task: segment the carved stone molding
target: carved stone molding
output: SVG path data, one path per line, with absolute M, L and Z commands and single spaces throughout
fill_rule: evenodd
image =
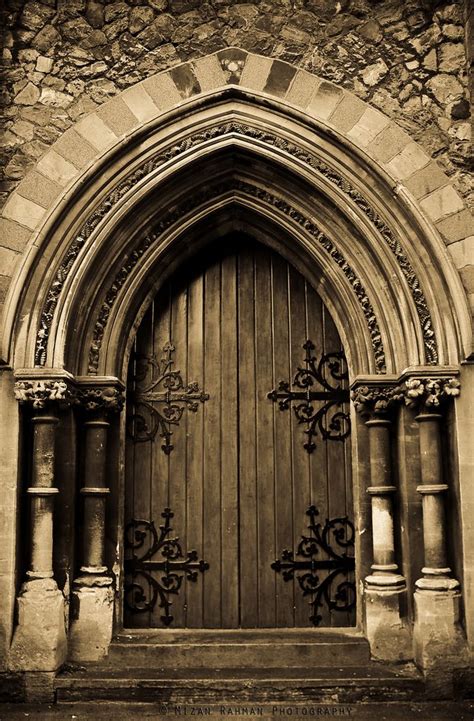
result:
M 426 409 L 432 411 L 436 411 L 440 406 L 442 402 L 460 395 L 460 382 L 455 376 L 449 377 L 430 378 L 428 377 L 412 377 L 405 380 L 403 384 L 399 385 L 396 390 L 399 399 L 404 401 L 407 406 L 411 408 Z
M 366 216 L 392 252 L 410 290 L 419 319 L 424 343 L 427 364 L 435 365 L 438 360 L 437 344 L 427 303 L 415 272 L 394 233 L 358 189 L 354 188 L 348 180 L 316 155 L 285 139 L 263 130 L 258 129 L 233 121 L 201 131 L 161 151 L 134 170 L 114 188 L 98 206 L 82 226 L 69 247 L 50 287 L 41 313 L 36 344 L 35 363 L 41 366 L 45 364 L 49 336 L 56 307 L 66 279 L 81 249 L 100 222 L 108 215 L 123 196 L 141 180 L 165 163 L 193 147 L 224 135 L 232 133 L 255 139 L 264 144 L 280 149 L 311 167 L 340 189 Z
M 395 385 L 366 384 L 368 385 L 360 385 L 351 391 L 351 399 L 354 405 L 355 409 L 358 413 L 366 413 L 385 414 L 399 399 L 399 394 Z
M 386 368 L 382 338 L 375 312 L 360 279 L 335 244 L 310 220 L 297 209 L 284 200 L 262 188 L 240 180 L 231 179 L 226 182 L 206 189 L 186 199 L 182 204 L 164 215 L 154 230 L 146 236 L 128 258 L 126 264 L 120 269 L 108 291 L 99 312 L 94 329 L 92 342 L 90 347 L 88 372 L 92 374 L 97 373 L 101 346 L 110 313 L 121 289 L 131 272 L 144 254 L 165 230 L 204 203 L 217 195 L 221 195 L 227 192 L 237 191 L 255 198 L 279 211 L 290 218 L 311 235 L 335 263 L 339 266 L 346 277 L 361 306 L 371 338 L 377 373 L 384 373 Z
M 74 391 L 66 381 L 57 379 L 44 379 L 40 380 L 19 380 L 15 382 L 14 389 L 14 393 L 15 397 L 21 404 L 30 405 L 35 409 L 43 409 L 52 403 L 67 406 L 74 402 Z
M 83 410 L 90 413 L 109 412 L 115 413 L 120 412 L 123 408 L 125 398 L 123 390 L 112 386 L 100 386 L 98 387 L 79 387 L 76 393 L 76 404 Z

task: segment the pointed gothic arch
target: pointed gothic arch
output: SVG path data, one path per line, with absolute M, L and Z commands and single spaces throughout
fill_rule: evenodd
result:
M 87 409 L 118 407 L 132 338 L 155 292 L 182 259 L 228 231 L 243 230 L 278 251 L 308 277 L 330 310 L 347 351 L 351 383 L 385 384 L 377 402 L 392 403 L 391 389 L 398 380 L 441 378 L 441 395 L 455 395 L 459 365 L 470 355 L 472 338 L 467 296 L 448 246 L 454 236 L 469 236 L 464 203 L 447 177 L 437 173 L 432 184 L 425 180 L 433 161 L 394 122 L 347 91 L 285 63 L 231 48 L 150 77 L 91 112 L 60 138 L 13 193 L 2 212 L 8 229 L 25 243 L 5 302 L 2 358 L 12 366 L 21 387 L 16 390 L 21 401 L 44 403 L 38 392 L 60 399 L 67 384 L 76 385 Z M 356 421 L 357 509 L 361 531 L 370 525 L 370 509 L 364 500 L 367 474 L 368 432 L 361 421 Z M 370 571 L 371 543 L 368 535 L 357 540 L 361 560 L 359 580 Z M 419 528 L 403 539 L 405 575 L 414 574 L 406 555 L 421 541 Z M 385 501 L 395 486 L 378 487 L 373 477 L 370 489 L 390 516 L 394 509 Z M 85 652 L 80 618 L 70 639 L 77 659 Z M 410 657 L 411 639 L 405 623 L 399 623 L 401 656 Z M 394 653 L 378 648 L 377 632 L 359 615 L 377 655 Z M 119 475 L 117 470 L 113 517 L 120 534 Z M 12 667 L 21 668 L 21 636 L 12 653 Z M 85 484 L 85 496 L 97 494 L 105 499 L 106 489 Z M 402 583 L 396 574 L 391 580 L 398 594 Z M 372 396 L 362 401 L 376 415 Z M 458 617 L 453 610 L 453 625 L 458 633 Z M 472 588 L 464 601 L 472 606 Z M 413 419 L 402 419 L 407 429 Z

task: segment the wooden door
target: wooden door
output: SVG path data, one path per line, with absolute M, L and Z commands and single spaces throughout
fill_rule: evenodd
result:
M 245 238 L 228 239 L 181 271 L 158 293 L 139 329 L 129 368 L 126 454 L 125 627 L 232 628 L 330 626 L 353 625 L 355 601 L 347 375 L 339 336 L 327 309 L 304 277 L 275 252 Z

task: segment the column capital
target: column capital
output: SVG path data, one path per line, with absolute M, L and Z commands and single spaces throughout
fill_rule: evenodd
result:
M 423 376 L 411 376 L 407 378 L 400 384 L 396 390 L 399 400 L 403 401 L 406 406 L 428 414 L 438 413 L 443 402 L 456 397 L 460 395 L 460 382 L 456 376 L 450 376 L 429 377 Z
M 112 413 L 120 413 L 123 408 L 125 397 L 123 384 L 117 379 L 108 377 L 100 378 L 83 377 L 77 379 L 76 401 L 76 405 L 89 414 Z
M 383 415 L 387 413 L 399 399 L 397 395 L 397 386 L 395 381 L 389 382 L 379 382 L 375 381 L 363 383 L 363 381 L 353 385 L 351 392 L 351 399 L 354 405 L 355 409 L 358 413 L 374 415 Z
M 60 375 L 47 377 L 35 376 L 26 376 L 19 373 L 15 374 L 17 379 L 14 386 L 14 394 L 19 403 L 25 405 L 29 405 L 35 409 L 42 410 L 49 408 L 53 405 L 64 408 L 70 406 L 74 401 L 74 387 L 70 377 L 67 375 Z

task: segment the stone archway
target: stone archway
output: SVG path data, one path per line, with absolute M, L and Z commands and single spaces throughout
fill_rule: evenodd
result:
M 470 353 L 471 333 L 466 298 L 456 269 L 441 236 L 457 237 L 466 215 L 461 200 L 445 175 L 431 176 L 432 160 L 386 117 L 338 87 L 278 61 L 230 49 L 151 77 L 100 107 L 63 135 L 8 200 L 3 214 L 10 231 L 26 241 L 6 303 L 3 355 L 14 367 L 19 400 L 41 406 L 78 390 L 83 406 L 101 415 L 86 422 L 91 475 L 99 464 L 103 485 L 84 480 L 86 534 L 93 534 L 93 549 L 84 549 L 83 572 L 75 586 L 84 610 L 94 594 L 104 600 L 106 637 L 112 622 L 109 582 L 88 579 L 87 572 L 105 579 L 103 519 L 106 491 L 104 437 L 111 426 L 104 413 L 118 407 L 131 338 L 154 293 L 173 268 L 205 237 L 226 228 L 248 228 L 287 247 L 295 262 L 309 267 L 322 298 L 331 310 L 347 351 L 356 401 L 371 417 L 367 426 L 360 421 L 356 449 L 360 528 L 377 527 L 381 538 L 360 539 L 365 565 L 358 573 L 365 578 L 373 561 L 366 592 L 376 613 L 364 620 L 376 656 L 410 658 L 411 638 L 403 609 L 408 590 L 395 553 L 395 531 L 381 519 L 393 516 L 392 494 L 397 491 L 389 472 L 379 484 L 376 475 L 391 466 L 387 418 L 381 416 L 406 393 L 429 407 L 432 399 L 457 395 L 458 364 Z M 445 583 L 436 588 L 452 607 L 448 641 L 459 647 L 459 595 L 441 548 L 434 548 L 427 578 L 442 576 Z M 85 610 L 70 631 L 78 659 L 99 652 L 87 648 L 92 630 L 102 625 Z M 12 665 L 37 671 L 38 658 L 22 666 L 28 635 L 20 618 L 12 653 Z M 423 495 L 442 518 L 441 482 L 431 478 Z M 437 453 L 440 416 L 423 426 L 422 439 Z M 114 470 L 112 525 L 119 525 L 120 472 Z M 378 629 L 391 618 L 394 636 L 381 648 Z M 51 496 L 55 488 L 51 466 L 47 473 L 50 491 L 31 490 L 32 498 Z M 55 593 L 60 617 L 61 599 L 52 579 L 40 592 Z M 419 661 L 425 664 L 423 632 L 418 623 Z M 54 422 L 37 422 L 51 443 Z M 370 469 L 363 464 L 368 445 L 367 433 L 372 434 Z M 402 437 L 410 437 L 408 418 L 399 421 Z M 64 655 L 64 648 L 47 661 L 54 669 Z M 366 477 L 370 476 L 371 508 L 365 502 Z M 52 507 L 45 501 L 47 525 L 52 523 Z M 405 542 L 405 554 L 419 536 Z M 405 562 L 410 576 L 417 571 Z M 99 654 L 108 647 L 104 637 Z

